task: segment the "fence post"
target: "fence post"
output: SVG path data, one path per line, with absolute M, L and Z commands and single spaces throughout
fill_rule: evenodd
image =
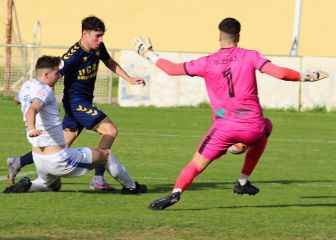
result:
M 108 104 L 112 104 L 112 99 L 113 95 L 112 97 L 113 80 L 113 76 L 112 74 L 108 75 L 110 76 L 108 79 Z
M 302 101 L 303 95 L 302 97 L 303 93 L 302 88 L 303 88 L 302 81 L 299 82 L 298 97 L 298 111 L 301 112 L 302 110 Z M 303 72 L 303 68 L 302 70 L 303 64 L 302 66 L 303 57 L 301 56 L 299 57 L 300 67 L 300 72 Z
M 114 97 L 112 93 L 113 87 L 113 75 L 114 77 L 113 73 L 109 75 L 110 77 L 109 76 L 108 89 L 108 104 L 112 104 L 113 102 L 113 97 Z M 110 53 L 113 60 L 114 58 L 115 60 L 116 53 L 116 49 L 111 49 Z
M 12 42 L 12 16 L 13 0 L 6 0 L 5 5 L 6 18 L 5 19 L 5 44 L 11 44 Z M 5 84 L 4 89 L 4 93 L 8 95 L 10 94 L 10 90 L 11 70 L 12 65 L 11 67 L 12 50 L 10 46 L 6 46 L 5 49 L 5 63 L 4 76 Z

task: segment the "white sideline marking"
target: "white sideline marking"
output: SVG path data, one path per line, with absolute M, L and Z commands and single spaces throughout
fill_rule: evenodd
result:
M 26 172 L 20 173 L 16 176 L 18 177 L 22 176 L 31 175 L 35 173 L 35 171 L 30 171 Z M 6 181 L 7 180 L 7 176 L 0 176 L 0 181 Z
M 144 131 L 130 132 L 124 132 L 120 131 L 118 135 L 133 136 L 140 136 L 153 137 L 172 138 L 176 137 L 181 138 L 194 138 L 201 139 L 205 136 L 207 132 L 205 131 L 200 133 L 196 135 L 194 135 L 194 133 L 190 135 L 186 134 L 179 134 L 159 133 L 154 131 L 150 131 L 142 132 Z M 336 144 L 336 139 L 312 139 L 292 138 L 273 138 L 271 135 L 270 140 L 271 142 L 275 142 L 302 143 L 313 143 L 332 144 Z M 86 131 L 86 133 L 93 134 L 97 134 L 94 132 L 90 131 Z M 10 133 L 13 134 L 22 135 L 22 133 L 14 132 Z M 2 136 L 1 133 L 0 136 Z

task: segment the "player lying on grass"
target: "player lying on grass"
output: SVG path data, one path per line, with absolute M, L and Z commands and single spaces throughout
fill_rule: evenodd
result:
M 76 42 L 62 57 L 64 64 L 60 72 L 64 77 L 64 86 L 63 105 L 65 113 L 63 121 L 63 127 L 66 146 L 71 146 L 72 144 L 80 134 L 84 128 L 94 131 L 101 135 L 101 139 L 98 148 L 109 150 L 117 136 L 118 131 L 116 126 L 105 113 L 93 105 L 93 95 L 98 68 L 100 60 L 112 71 L 132 84 L 144 84 L 144 80 L 139 78 L 131 77 L 111 58 L 103 42 L 103 36 L 105 32 L 105 26 L 102 20 L 94 16 L 90 16 L 82 19 L 82 35 L 80 41 Z M 20 157 L 11 157 L 7 159 L 9 179 L 14 183 L 15 177 L 22 167 L 33 163 L 32 153 L 30 152 Z M 107 191 L 114 190 L 105 180 L 103 176 L 105 171 L 104 166 L 97 164 L 95 168 L 95 175 L 90 184 L 91 189 Z M 139 189 L 123 189 L 126 191 L 137 193 Z
M 21 180 L 5 189 L 4 193 L 14 193 L 32 191 L 58 191 L 61 186 L 61 177 L 76 176 L 84 175 L 88 170 L 92 169 L 99 164 L 104 164 L 111 175 L 123 185 L 125 189 L 130 189 L 141 188 L 141 192 L 145 191 L 146 187 L 135 182 L 130 178 L 126 170 L 111 153 L 109 149 L 93 148 L 66 148 L 65 141 L 56 101 L 52 88 L 56 82 L 61 76 L 59 72 L 59 68 L 61 61 L 60 57 L 42 56 L 37 60 L 36 67 L 36 79 L 31 80 L 24 83 L 19 93 L 19 99 L 27 133 L 27 138 L 32 146 L 32 153 L 37 172 L 37 178 L 32 181 L 27 177 L 22 178 Z
M 207 134 L 196 150 L 191 161 L 183 168 L 177 179 L 174 187 L 169 195 L 153 201 L 149 207 L 154 210 L 160 210 L 178 202 L 182 194 L 199 174 L 214 160 L 225 154 L 228 148 L 234 144 L 241 143 L 248 146 L 244 161 L 239 178 L 233 187 L 233 193 L 255 195 L 260 190 L 250 182 L 249 178 L 265 149 L 267 142 L 272 130 L 272 124 L 270 120 L 264 117 L 258 96 L 256 77 L 256 70 L 286 81 L 301 81 L 314 82 L 327 76 L 321 72 L 314 72 L 310 74 L 301 74 L 294 70 L 278 66 L 272 63 L 257 51 L 240 48 L 238 46 L 241 25 L 236 19 L 226 18 L 219 23 L 219 36 L 220 48 L 217 52 L 192 61 L 178 64 L 159 57 L 153 50 L 149 39 L 138 37 L 135 43 L 136 52 L 170 75 L 181 75 L 198 76 L 204 78 L 211 106 L 215 119 Z

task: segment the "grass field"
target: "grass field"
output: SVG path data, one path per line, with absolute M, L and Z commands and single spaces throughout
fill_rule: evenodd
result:
M 196 180 L 191 189 L 184 194 L 181 202 L 165 211 L 152 211 L 146 208 L 150 201 L 168 193 L 182 167 L 190 158 L 201 137 L 206 131 L 210 121 L 208 108 L 120 108 L 103 105 L 102 107 L 119 127 L 120 136 L 112 149 L 136 180 L 149 185 L 149 193 L 137 196 L 127 196 L 117 193 L 111 194 L 97 193 L 87 190 L 92 173 L 85 177 L 64 179 L 61 193 L 31 193 L 12 195 L 0 194 L 0 239 L 14 240 L 71 239 L 118 239 L 122 240 L 199 239 L 263 239 L 271 240 L 336 239 L 336 113 L 313 112 L 305 113 L 273 111 L 266 111 L 266 115 L 272 119 L 274 127 L 269 146 L 251 180 L 262 190 L 256 197 L 232 195 L 232 186 L 238 175 L 242 162 L 242 156 L 226 156 L 218 160 L 202 175 Z M 0 186 L 1 190 L 5 187 L 6 157 L 26 152 L 30 148 L 25 138 L 19 108 L 9 101 L 1 99 L 0 116 L 0 176 Z M 97 146 L 98 136 L 86 131 L 75 145 L 80 146 Z M 31 174 L 34 170 L 34 166 L 24 168 L 23 173 Z M 116 182 L 107 176 L 108 181 L 119 188 Z

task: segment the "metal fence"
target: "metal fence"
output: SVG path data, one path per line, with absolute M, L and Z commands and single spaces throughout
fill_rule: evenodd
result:
M 37 58 L 43 54 L 60 56 L 68 50 L 69 46 L 52 46 L 28 44 L 12 44 L 8 45 L 2 44 L 0 47 L 0 94 L 7 95 L 13 95 L 20 90 L 20 88 L 23 82 L 34 77 L 34 68 Z M 100 64 L 94 91 L 95 98 L 95 102 L 100 103 L 117 103 L 117 77 L 108 69 L 102 64 Z M 60 79 L 55 87 L 55 94 L 58 100 L 62 99 L 63 83 L 63 79 Z M 5 53 L 6 49 L 10 49 L 11 53 L 9 72 L 6 67 Z M 113 58 L 119 50 L 115 49 L 108 49 Z

